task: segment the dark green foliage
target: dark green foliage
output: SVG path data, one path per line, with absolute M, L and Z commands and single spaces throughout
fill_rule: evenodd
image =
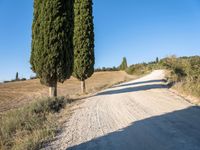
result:
M 178 66 L 176 67 L 175 67 L 173 71 L 174 71 L 174 72 L 177 76 L 177 78 L 178 76 L 177 81 L 180 81 L 182 77 L 183 79 L 186 75 L 185 71 L 183 70 L 184 69 Z
M 16 76 L 15 80 L 17 80 L 15 81 L 19 80 L 19 76 L 17 71 Z
M 56 113 L 60 111 L 60 110 L 64 108 L 65 104 L 66 104 L 65 101 L 64 97 L 60 97 L 62 98 L 49 98 L 46 100 L 41 101 L 38 103 L 34 103 L 33 106 L 32 112 L 37 114 L 48 113 Z
M 31 76 L 30 79 L 31 80 L 39 78 L 36 76 Z
M 159 59 L 160 58 L 156 57 L 156 63 L 159 63 Z
M 20 81 L 26 81 L 28 79 L 24 78 L 21 78 Z
M 120 66 L 119 67 L 120 70 L 126 70 L 128 66 L 127 63 L 127 61 L 125 57 L 123 57 L 123 60 Z
M 66 0 L 34 0 L 34 16 L 32 28 L 32 49 L 30 62 L 32 66 L 32 69 L 40 79 L 42 83 L 48 86 L 54 85 L 58 82 L 64 82 L 64 80 L 70 77 L 72 72 L 73 57 L 72 38 L 72 22 L 73 24 L 72 17 L 72 1 L 70 0 L 64 1 Z
M 94 29 L 92 11 L 92 4 L 93 6 L 92 0 L 74 0 L 74 33 L 73 37 L 74 55 L 74 71 L 73 75 L 78 79 L 82 81 L 83 81 L 91 76 L 94 72 L 94 64 L 95 60 L 94 55 Z

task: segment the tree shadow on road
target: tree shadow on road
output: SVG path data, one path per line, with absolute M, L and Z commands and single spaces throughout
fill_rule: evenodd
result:
M 168 88 L 168 87 L 165 82 L 164 80 L 148 80 L 150 81 L 138 82 L 132 83 L 116 86 L 112 88 L 105 91 L 101 92 L 97 94 L 96 95 L 96 96 L 105 95 L 111 95 L 115 94 L 126 93 L 140 91 L 149 90 L 151 89 Z M 146 85 L 142 85 L 144 84 L 146 83 Z
M 138 82 L 128 83 L 126 83 L 114 86 L 114 87 L 118 87 L 131 86 L 140 84 L 151 83 L 155 83 L 166 82 L 168 82 L 164 79 L 160 80 L 151 80 Z
M 65 150 L 200 150 L 200 108 L 196 106 L 190 107 L 185 109 L 172 112 L 168 113 L 158 116 L 151 117 L 146 119 L 134 122 L 130 125 L 124 128 L 119 130 L 86 142 L 68 148 Z

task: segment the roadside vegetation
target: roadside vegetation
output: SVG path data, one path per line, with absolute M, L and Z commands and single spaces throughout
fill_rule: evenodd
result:
M 172 57 L 166 58 L 161 61 L 160 64 L 167 69 L 170 70 L 168 77 L 169 81 L 173 84 L 171 85 L 180 92 L 200 98 L 200 58 L 199 56 L 187 57 L 183 57 L 177 58 L 173 56 Z
M 199 56 L 185 57 L 181 57 L 177 58 L 176 56 L 169 56 L 171 57 L 167 57 L 160 60 L 156 57 L 156 61 L 145 63 L 136 64 L 132 65 L 125 70 L 129 74 L 133 74 L 140 75 L 148 73 L 156 69 L 164 69 L 168 70 L 167 78 L 173 88 L 185 94 L 194 96 L 198 98 L 200 97 L 200 58 Z
M 58 113 L 61 109 L 65 107 L 66 101 L 64 98 L 53 98 L 51 99 L 49 98 L 44 100 L 40 100 L 39 102 L 30 104 L 24 107 L 17 109 L 8 111 L 3 114 L 0 115 L 0 150 L 35 150 L 41 148 L 44 143 L 51 139 L 55 135 L 57 130 L 56 117 L 55 113 Z

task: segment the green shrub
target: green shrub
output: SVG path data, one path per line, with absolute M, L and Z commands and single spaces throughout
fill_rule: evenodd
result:
M 198 97 L 200 97 L 200 84 L 199 86 L 200 80 L 200 58 L 199 56 L 185 57 L 176 58 L 175 56 L 171 56 L 173 57 L 168 57 L 161 60 L 159 64 L 161 68 L 164 68 L 172 71 L 169 78 L 171 82 L 175 83 L 174 86 L 177 89 L 187 94 L 192 95 Z

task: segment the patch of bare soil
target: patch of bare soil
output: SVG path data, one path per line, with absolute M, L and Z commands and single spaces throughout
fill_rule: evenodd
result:
M 38 99 L 39 98 L 46 97 L 48 94 L 48 87 L 41 85 L 39 80 L 38 79 L 36 80 L 32 80 L 17 82 L 2 84 L 0 84 L 0 112 L 2 112 L 11 109 L 20 107 L 26 105 L 26 104 Z M 136 77 L 128 75 L 124 72 L 120 71 L 117 72 L 101 72 L 95 73 L 92 77 L 87 80 L 86 79 L 86 84 L 88 92 L 88 93 L 92 93 L 97 91 L 103 88 L 109 87 L 114 84 L 131 79 Z M 58 95 L 61 96 L 65 96 L 70 95 L 70 97 L 75 98 L 79 96 L 80 96 L 80 82 L 76 79 L 72 77 L 63 84 L 59 84 L 58 87 Z

